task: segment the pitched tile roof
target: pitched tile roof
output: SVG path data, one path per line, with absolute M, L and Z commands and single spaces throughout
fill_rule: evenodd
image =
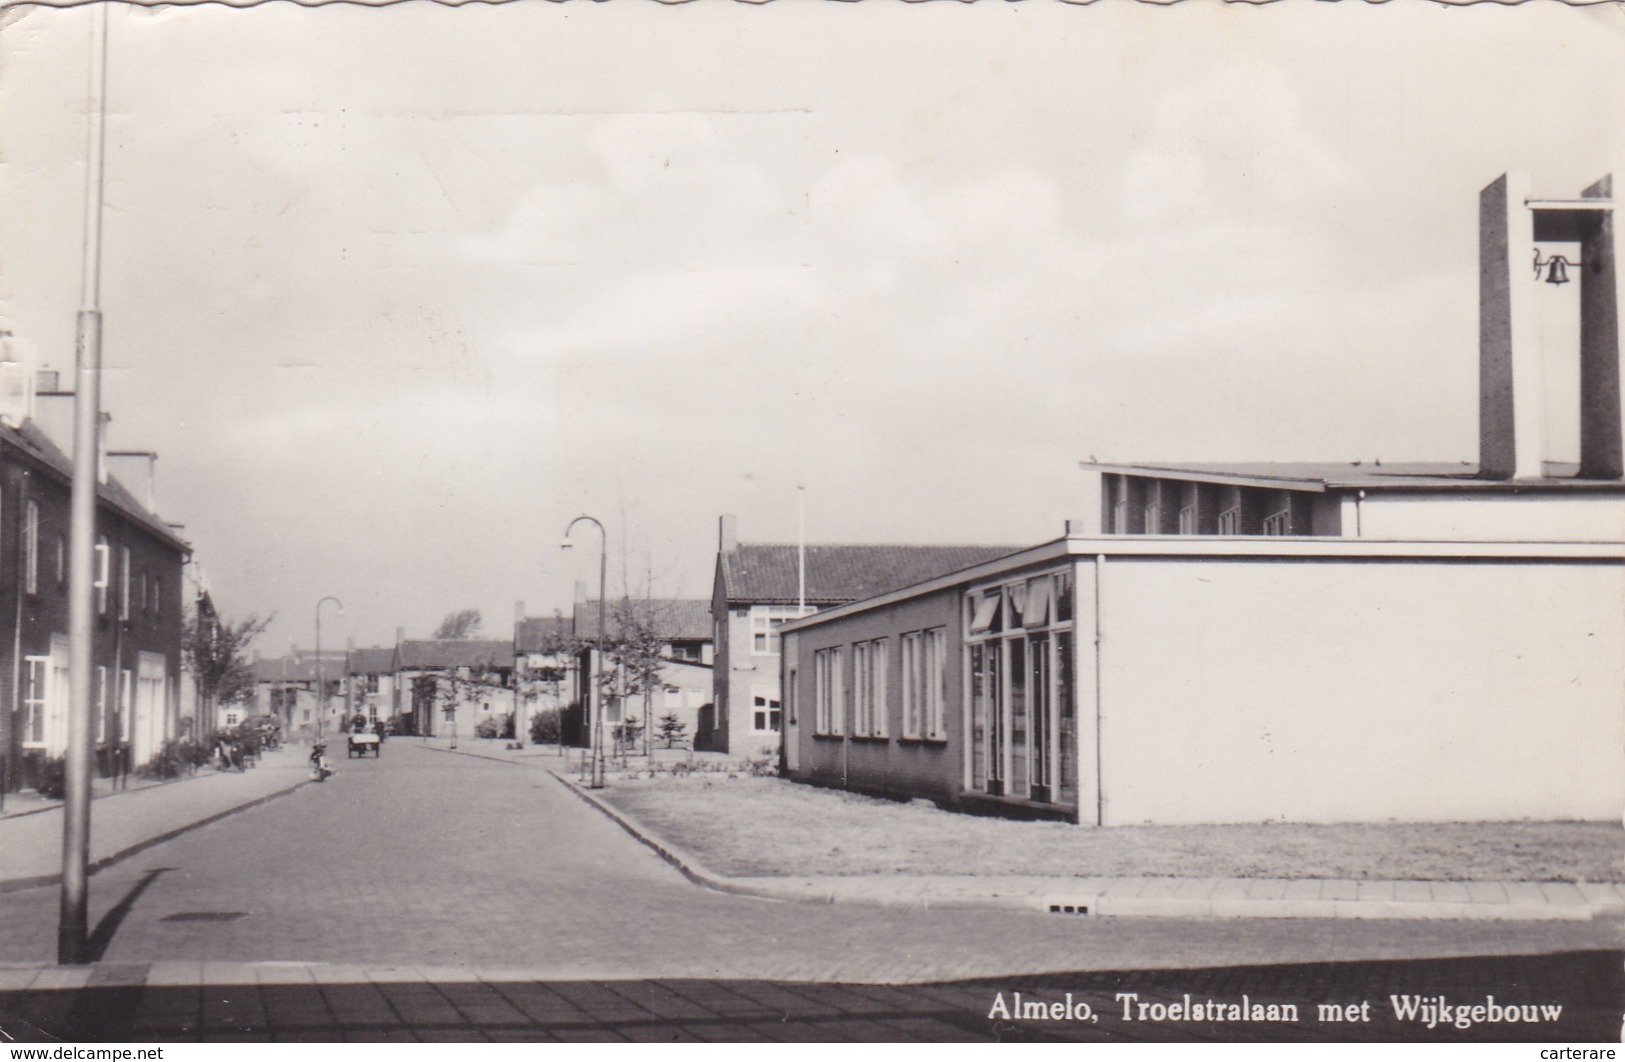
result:
M 391 672 L 394 668 L 394 647 L 352 649 L 348 654 L 348 673 L 353 675 L 382 674 Z
M 573 626 L 572 618 L 561 616 L 529 617 L 520 620 L 516 626 L 514 645 L 517 653 L 544 652 L 560 639 L 567 639 L 572 636 Z
M 317 658 L 314 653 L 306 651 L 293 655 L 255 660 L 251 666 L 255 682 L 260 683 L 315 683 L 317 675 Z M 324 651 L 321 655 L 323 677 L 332 682 L 341 678 L 344 668 L 344 654 L 340 651 Z
M 401 668 L 514 667 L 515 658 L 512 642 L 495 640 L 444 640 L 403 641 L 398 648 L 398 661 Z
M 159 516 L 149 511 L 114 477 L 108 476 L 105 482 L 98 485 L 98 494 L 101 501 L 179 550 L 190 552 L 190 546 Z M 0 424 L 0 436 L 49 467 L 71 484 L 73 473 L 73 459 L 54 443 L 46 432 L 31 420 L 25 420 L 16 428 Z
M 806 601 L 816 604 L 831 604 L 857 600 L 917 583 L 1019 551 L 1018 546 L 869 545 L 807 545 L 806 550 Z M 757 545 L 741 545 L 717 556 L 727 603 L 795 604 L 798 599 L 798 547 L 794 545 Z
M 623 626 L 623 619 L 629 607 L 633 615 L 646 618 L 663 641 L 712 641 L 713 627 L 710 601 L 698 599 L 624 599 L 609 601 L 604 620 L 609 637 L 617 637 Z M 598 611 L 597 598 L 576 602 L 573 617 L 573 631 L 578 638 L 597 637 Z

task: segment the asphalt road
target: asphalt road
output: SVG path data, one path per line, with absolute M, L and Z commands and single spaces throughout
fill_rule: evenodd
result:
M 340 761 L 334 778 L 162 844 L 92 878 L 92 920 L 102 973 L 95 1007 L 86 996 L 0 996 L 0 1012 L 52 1034 L 105 1038 L 186 1038 L 208 1031 L 252 1038 L 541 1037 L 734 1038 L 811 1039 L 1120 1037 L 1449 1038 L 1464 1031 L 1412 1021 L 1217 1024 L 1177 1017 L 1122 1020 L 1118 992 L 1139 991 L 1137 1003 L 1270 998 L 1316 1014 L 1314 1003 L 1371 998 L 1391 1012 L 1390 995 L 1447 996 L 1446 1002 L 1565 1003 L 1569 1016 L 1561 1026 L 1499 1028 L 1499 1034 L 1571 1040 L 1584 1030 L 1618 1038 L 1624 932 L 1619 921 L 1538 923 L 1103 919 L 981 910 L 927 910 L 793 904 L 718 894 L 697 887 L 541 771 L 427 749 L 395 738 L 379 759 Z M 402 1005 L 374 982 L 349 987 L 371 1002 L 360 1025 L 340 1019 L 361 1004 L 334 1007 L 331 985 L 281 988 L 280 1027 L 264 1003 L 209 1018 L 202 996 L 176 1000 L 141 984 L 141 971 L 170 959 L 245 964 L 342 964 L 471 971 L 392 987 L 417 1001 Z M 53 957 L 57 891 L 37 889 L 0 896 L 0 962 L 47 962 Z M 1090 1000 L 1095 1021 L 1001 1018 L 994 1003 L 1019 989 L 1029 1001 Z M 568 994 L 621 1001 L 598 1016 Z M 493 993 L 490 1005 L 462 1010 L 459 995 Z M 496 984 L 473 973 L 498 969 L 523 971 Z

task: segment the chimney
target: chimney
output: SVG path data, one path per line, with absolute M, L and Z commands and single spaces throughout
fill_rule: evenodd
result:
M 31 416 L 33 392 L 30 363 L 32 359 L 24 343 L 5 330 L 0 330 L 0 417 L 11 427 L 18 427 L 22 421 Z
M 397 626 L 395 634 L 395 645 L 398 646 L 404 641 L 404 627 Z
M 72 457 L 74 432 L 74 392 L 59 390 L 59 373 L 54 370 L 44 369 L 36 371 L 33 408 L 31 419 L 64 454 Z
M 156 466 L 158 455 L 151 451 L 107 451 L 102 466 L 133 494 L 149 512 L 156 513 Z
M 1546 451 L 1546 401 L 1536 285 L 1553 275 L 1530 275 L 1544 244 L 1578 244 L 1577 262 L 1566 262 L 1578 283 L 1575 298 L 1580 327 L 1578 408 L 1572 411 L 1579 426 L 1579 474 L 1580 478 L 1625 479 L 1625 462 L 1618 313 L 1619 279 L 1614 260 L 1611 177 L 1604 177 L 1573 199 L 1539 199 L 1529 196 L 1526 176 L 1507 173 L 1481 191 L 1480 206 L 1480 476 L 1491 480 L 1536 479 L 1559 473 Z
M 737 547 L 737 518 L 733 515 L 722 515 L 719 519 L 719 528 L 718 551 L 724 553 L 734 551 Z
M 574 583 L 574 601 L 579 602 L 587 600 L 587 586 L 585 581 L 577 579 Z

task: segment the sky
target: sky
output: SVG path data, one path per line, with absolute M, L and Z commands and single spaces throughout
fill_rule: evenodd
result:
M 742 541 L 896 542 L 1028 544 L 1053 538 L 1091 506 L 1079 460 L 1473 460 L 1477 454 L 1477 191 L 1505 171 L 1527 171 L 1539 196 L 1569 197 L 1624 161 L 1625 11 L 1614 5 L 1095 4 L 615 3 L 112 9 L 101 305 L 111 448 L 157 450 L 159 512 L 184 526 L 217 606 L 229 617 L 275 613 L 262 655 L 311 644 L 317 600 L 329 594 L 323 640 L 368 645 L 427 635 L 446 612 L 479 607 L 489 636 L 507 637 L 515 610 L 568 613 L 576 580 L 596 583 L 598 542 L 587 527 L 561 552 L 565 525 L 584 512 L 606 525 L 611 592 L 709 598 L 719 515 L 737 514 Z M 71 371 L 83 225 L 88 9 L 8 8 L 0 37 L 0 321 L 41 364 Z

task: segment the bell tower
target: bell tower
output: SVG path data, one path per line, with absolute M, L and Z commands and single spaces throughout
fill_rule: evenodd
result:
M 1503 174 L 1480 194 L 1480 477 L 1505 480 L 1535 479 L 1550 475 L 1544 451 L 1545 386 L 1533 284 L 1576 284 L 1579 321 L 1579 466 L 1576 479 L 1625 480 L 1625 407 L 1622 402 L 1619 320 L 1620 284 L 1615 258 L 1611 175 L 1600 179 L 1574 199 L 1531 198 L 1525 174 Z M 1558 253 L 1543 258 L 1537 244 L 1579 245 L 1577 260 Z

